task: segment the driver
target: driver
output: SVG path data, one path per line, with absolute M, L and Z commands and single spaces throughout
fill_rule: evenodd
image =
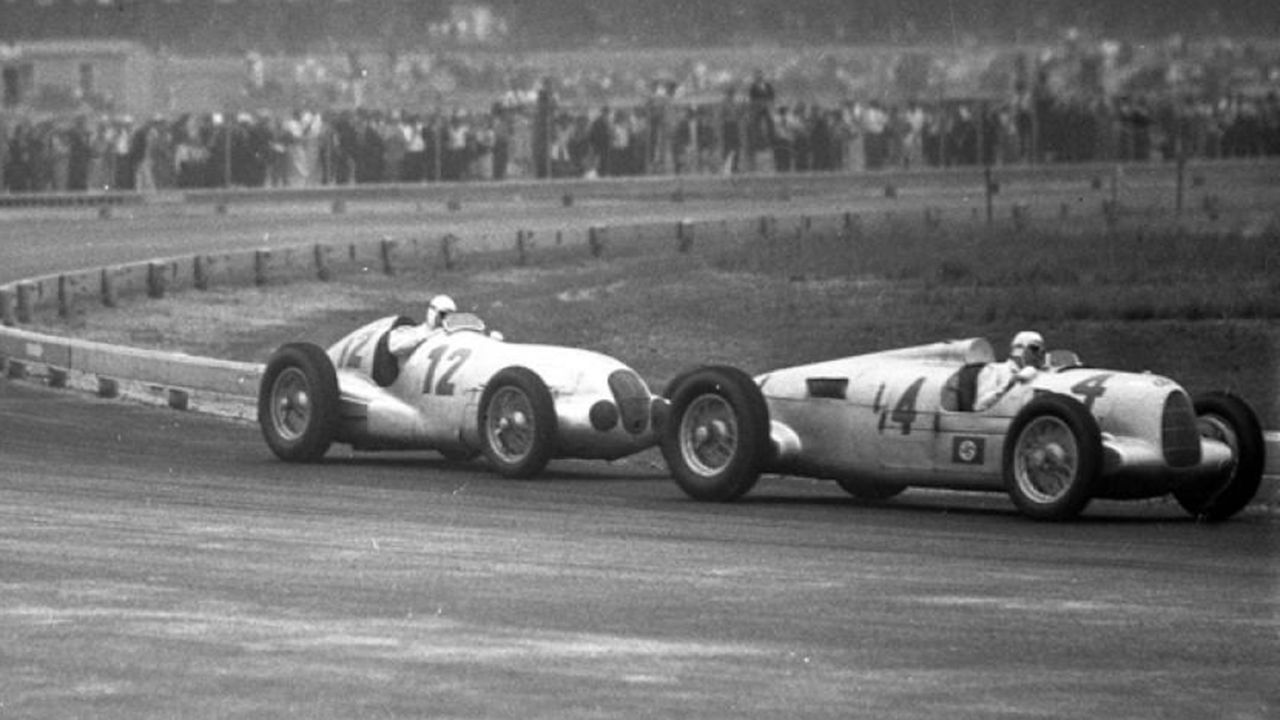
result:
M 392 354 L 401 358 L 409 356 L 419 345 L 442 329 L 446 317 L 457 310 L 456 304 L 450 296 L 441 294 L 433 297 L 428 303 L 424 323 L 416 325 L 405 325 L 392 329 L 388 337 L 388 348 Z
M 1040 333 L 1028 330 L 1017 333 L 1012 340 L 1008 359 L 1001 363 L 991 363 L 985 366 L 978 375 L 974 411 L 982 411 L 988 409 L 998 401 L 1011 389 L 1020 383 L 1026 383 L 1033 379 L 1039 371 L 1046 367 L 1045 341 Z

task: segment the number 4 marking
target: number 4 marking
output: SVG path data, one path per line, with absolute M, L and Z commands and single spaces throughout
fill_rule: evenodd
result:
M 908 386 L 889 412 L 887 405 L 881 405 L 885 387 L 881 385 L 873 404 L 873 411 L 879 413 L 878 431 L 883 433 L 888 422 L 896 423 L 901 426 L 901 434 L 906 435 L 910 434 L 912 426 L 920 414 L 916 408 L 920 391 L 925 382 L 925 377 L 917 379 Z
M 901 433 L 905 435 L 910 434 L 911 427 L 920 413 L 916 409 L 919 393 L 925 381 L 925 378 L 919 378 L 908 387 L 895 405 L 889 418 L 892 422 L 900 424 L 902 428 Z
M 1111 378 L 1114 374 L 1106 373 L 1091 376 L 1071 387 L 1069 391 L 1084 398 L 1083 402 L 1087 409 L 1092 410 L 1095 400 L 1105 394 L 1106 390 L 1105 385 L 1106 381 Z

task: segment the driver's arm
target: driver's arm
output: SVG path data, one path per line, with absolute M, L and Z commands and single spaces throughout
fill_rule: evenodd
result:
M 1015 377 L 1007 363 L 990 363 L 981 370 L 977 378 L 973 411 L 984 411 L 993 405 L 1005 394 L 1015 381 Z
M 431 333 L 431 329 L 424 324 L 418 325 L 406 325 L 393 328 L 388 334 L 388 350 L 398 357 L 404 357 L 410 355 Z
M 1035 367 L 1024 367 L 1015 371 L 1008 362 L 988 366 L 979 374 L 974 405 L 974 411 L 983 411 L 997 403 L 1007 392 L 1020 383 L 1026 383 L 1032 380 L 1038 372 Z

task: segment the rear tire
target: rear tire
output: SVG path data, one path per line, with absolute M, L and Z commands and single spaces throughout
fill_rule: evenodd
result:
M 558 434 L 558 420 L 551 394 L 544 382 L 536 373 L 524 367 L 514 366 L 499 371 L 488 382 L 480 400 L 478 422 L 482 451 L 503 477 L 524 479 L 537 475 L 547 466 L 555 451 Z
M 762 393 L 751 377 L 741 370 L 725 366 L 709 366 L 693 370 L 673 380 L 665 395 L 671 400 L 670 416 L 661 433 L 660 442 L 662 454 L 678 486 L 692 498 L 705 501 L 732 501 L 747 493 L 756 483 L 772 452 L 768 409 Z
M 1220 440 L 1229 444 L 1235 453 L 1236 461 L 1226 475 L 1180 488 L 1174 492 L 1175 498 L 1186 511 L 1199 519 L 1213 522 L 1225 520 L 1242 510 L 1255 496 L 1260 485 L 1265 465 L 1265 442 L 1259 420 L 1251 406 L 1236 395 L 1223 392 L 1210 392 L 1196 397 L 1193 402 L 1201 436 Z
M 1005 485 L 1013 501 L 1020 511 L 1033 519 L 1059 521 L 1076 517 L 1092 499 L 1102 465 L 1101 433 L 1096 420 L 1085 406 L 1073 398 L 1054 394 L 1033 399 L 1016 416 L 1007 434 L 1003 458 Z
M 267 444 L 278 458 L 292 462 L 312 462 L 320 459 L 326 453 L 338 431 L 340 420 L 340 394 L 335 370 L 324 350 L 310 343 L 291 343 L 281 347 L 270 358 L 260 384 L 258 402 L 258 421 Z

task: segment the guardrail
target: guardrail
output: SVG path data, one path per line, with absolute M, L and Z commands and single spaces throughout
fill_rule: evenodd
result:
M 128 191 L 0 194 L 0 208 L 94 206 L 107 210 L 116 205 L 137 205 L 176 201 L 219 208 L 287 201 L 325 203 L 340 209 L 344 203 L 365 201 L 474 202 L 520 197 L 528 200 L 613 199 L 748 198 L 837 192 L 883 194 L 887 188 L 931 187 L 940 183 L 970 187 L 979 194 L 994 181 L 996 188 L 1034 183 L 1065 183 L 1112 188 L 1121 193 L 1126 182 L 1157 183 L 1174 188 L 1181 178 L 1189 186 L 1221 186 L 1222 175 L 1267 184 L 1273 180 L 1278 162 L 1271 158 L 1192 160 L 1181 165 L 1173 162 L 1123 163 L 1105 162 L 1026 165 L 927 167 L 909 169 L 893 168 L 860 172 L 807 172 L 668 175 L 545 179 L 521 178 L 485 181 L 327 185 L 296 188 L 253 187 L 166 189 L 157 194 Z
M 135 192 L 89 192 L 28 193 L 0 194 L 0 208 L 13 207 L 79 207 L 83 206 L 104 207 L 131 205 L 141 205 L 147 201 L 146 195 Z

